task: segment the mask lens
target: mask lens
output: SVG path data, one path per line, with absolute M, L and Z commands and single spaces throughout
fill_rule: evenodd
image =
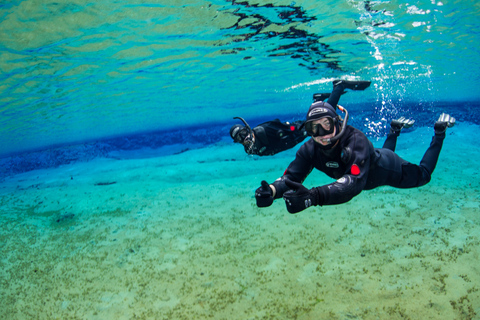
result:
M 238 143 L 243 143 L 245 139 L 247 136 L 247 131 L 244 129 L 243 129 L 239 131 L 235 137 L 234 141 Z
M 334 120 L 330 117 L 326 117 L 319 120 L 309 122 L 305 124 L 305 128 L 308 134 L 315 137 L 318 136 L 324 136 L 332 133 L 334 129 Z

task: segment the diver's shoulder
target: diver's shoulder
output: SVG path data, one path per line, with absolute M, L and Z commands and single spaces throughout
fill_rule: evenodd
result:
M 345 130 L 347 131 L 345 133 L 341 140 L 343 141 L 343 144 L 347 144 L 352 143 L 363 141 L 365 142 L 369 141 L 369 140 L 365 134 L 360 130 L 352 126 L 348 125 Z
M 298 149 L 297 153 L 309 153 L 315 149 L 315 143 L 313 139 L 311 138 L 301 145 L 302 146 Z
M 365 134 L 360 130 L 350 125 L 349 124 L 346 128 L 347 132 L 347 136 L 350 135 L 362 136 L 366 138 L 367 138 Z

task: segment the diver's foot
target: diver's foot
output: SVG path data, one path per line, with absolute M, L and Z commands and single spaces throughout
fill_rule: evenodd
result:
M 415 122 L 416 121 L 411 119 L 407 119 L 403 116 L 398 119 L 396 119 L 392 120 L 390 125 L 391 129 L 390 132 L 393 133 L 400 133 L 400 131 L 404 128 L 408 128 L 412 127 Z
M 339 80 L 334 80 L 333 82 L 333 86 L 335 87 L 339 85 L 343 85 L 344 89 L 359 90 L 364 90 L 370 86 L 371 82 L 372 81 L 359 81 Z
M 442 113 L 437 121 L 434 126 L 435 134 L 440 134 L 445 133 L 448 127 L 453 127 L 455 123 L 455 118 L 454 118 L 447 114 L 443 113 Z

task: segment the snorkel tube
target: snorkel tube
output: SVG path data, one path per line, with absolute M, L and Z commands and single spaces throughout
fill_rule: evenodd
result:
M 255 143 L 255 138 L 254 133 L 250 126 L 248 124 L 243 118 L 239 117 L 235 117 L 232 119 L 237 119 L 241 120 L 244 124 L 248 134 L 243 143 L 242 143 L 244 146 L 248 154 L 252 154 Z
M 255 145 L 255 134 L 254 136 L 253 131 L 250 127 L 245 119 L 239 117 L 235 117 L 232 119 L 238 119 L 242 121 L 245 126 L 245 128 L 247 131 L 247 135 L 243 141 L 242 145 L 243 144 L 248 154 L 250 154 L 253 152 L 253 148 Z
M 347 110 L 341 106 L 339 105 L 337 105 L 338 109 L 343 112 L 345 113 L 345 117 L 343 121 L 341 129 L 339 133 L 333 137 L 329 139 L 325 139 L 329 144 L 333 144 L 337 141 L 344 135 L 348 120 L 349 116 L 349 114 Z
M 246 121 L 243 118 L 239 117 L 235 117 L 232 119 L 237 119 L 241 120 L 244 124 L 249 134 L 252 134 L 253 132 L 253 131 Z

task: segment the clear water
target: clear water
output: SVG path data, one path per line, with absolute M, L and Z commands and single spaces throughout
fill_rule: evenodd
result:
M 79 319 L 402 319 L 480 319 L 478 257 L 480 253 L 479 138 L 480 78 L 479 71 L 480 5 L 473 1 L 374 1 L 342 0 L 252 1 L 138 0 L 120 1 L 11 1 L 0 3 L 0 319 Z M 382 188 L 361 194 L 345 205 L 315 208 L 294 216 L 288 214 L 281 199 L 269 208 L 257 209 L 253 195 L 261 180 L 276 180 L 295 155 L 296 148 L 272 157 L 248 157 L 227 135 L 234 116 L 242 116 L 252 124 L 275 118 L 286 120 L 303 118 L 315 92 L 331 92 L 333 79 L 372 80 L 370 89 L 343 95 L 340 103 L 351 112 L 351 124 L 362 130 L 380 147 L 393 117 L 404 115 L 416 119 L 415 127 L 402 133 L 396 150 L 405 158 L 417 163 L 430 142 L 433 123 L 441 112 L 451 113 L 458 123 L 449 131 L 432 182 L 421 189 L 405 190 Z M 304 183 L 310 187 L 332 182 L 316 171 Z
M 375 85 L 366 93 L 344 96 L 343 104 L 361 103 L 359 110 L 371 113 L 369 120 L 373 123 L 414 106 L 431 113 L 432 120 L 439 111 L 454 111 L 458 102 L 478 102 L 479 8 L 475 1 L 418 1 L 406 4 L 401 1 L 217 1 L 102 1 L 46 2 L 35 1 L 11 1 L 0 6 L 1 32 L 0 142 L 2 155 L 58 145 L 159 130 L 186 129 L 192 126 L 207 126 L 213 123 L 228 123 L 233 116 L 266 118 L 289 115 L 302 118 L 314 92 L 331 90 L 330 80 L 337 78 L 370 79 Z M 453 110 L 437 110 L 436 102 L 447 102 Z

